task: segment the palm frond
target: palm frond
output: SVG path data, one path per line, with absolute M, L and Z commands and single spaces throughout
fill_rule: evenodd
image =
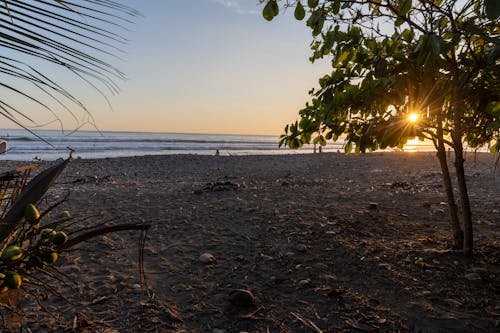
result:
M 34 102 L 42 108 L 52 112 L 50 105 L 39 96 L 44 96 L 58 105 L 77 119 L 72 111 L 75 106 L 88 114 L 90 113 L 79 98 L 67 90 L 47 73 L 50 66 L 56 66 L 64 69 L 100 93 L 109 104 L 108 95 L 119 93 L 119 87 L 117 82 L 125 79 L 125 74 L 112 64 L 111 60 L 121 60 L 120 54 L 124 53 L 123 46 L 129 42 L 121 35 L 139 14 L 136 10 L 112 0 L 2 0 L 0 4 L 0 46 L 4 51 L 0 57 L 0 90 L 7 90 L 19 98 Z M 34 120 L 0 96 L 0 115 L 26 129 L 26 121 L 32 124 Z M 33 88 L 23 88 L 16 86 L 15 82 L 24 82 Z M 40 65 L 29 65 L 35 58 Z

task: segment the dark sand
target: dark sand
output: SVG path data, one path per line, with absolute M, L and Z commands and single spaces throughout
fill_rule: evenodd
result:
M 57 266 L 68 276 L 56 287 L 65 299 L 47 291 L 40 294 L 43 307 L 30 300 L 22 300 L 25 313 L 24 327 L 33 331 L 122 332 L 370 332 L 500 332 L 500 214 L 500 170 L 493 174 L 494 156 L 480 153 L 476 164 L 472 154 L 467 156 L 467 175 L 473 211 L 476 253 L 474 261 L 467 261 L 460 254 L 451 251 L 448 218 L 437 159 L 430 153 L 382 153 L 358 155 L 327 154 L 274 156 L 157 156 L 73 161 L 50 192 L 47 203 L 71 193 L 70 199 L 58 210 L 68 210 L 77 219 L 88 217 L 82 224 L 143 222 L 151 223 L 144 254 L 149 297 L 140 279 L 138 265 L 138 232 L 123 232 L 94 239 L 59 261 Z M 229 301 L 235 288 L 253 292 L 256 301 L 249 306 L 234 305 Z M 199 256 L 209 252 L 216 258 L 212 264 L 201 263 Z M 17 163 L 1 163 L 4 169 Z

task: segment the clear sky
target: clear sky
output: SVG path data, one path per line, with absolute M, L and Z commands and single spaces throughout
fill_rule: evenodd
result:
M 311 64 L 308 59 L 310 55 L 309 44 L 312 40 L 310 31 L 303 22 L 296 21 L 291 13 L 282 14 L 272 22 L 265 21 L 261 15 L 262 6 L 255 0 L 121 0 L 143 14 L 125 35 L 132 41 L 126 48 L 125 62 L 116 61 L 115 65 L 126 73 L 129 79 L 120 84 L 122 90 L 119 95 L 110 97 L 112 108 L 94 91 L 77 82 L 67 84 L 72 91 L 87 104 L 100 130 L 209 133 L 258 134 L 280 135 L 285 124 L 296 120 L 298 111 L 309 98 L 307 91 L 317 85 L 317 79 L 328 71 L 327 63 Z M 74 128 L 75 122 L 63 112 L 58 112 L 67 129 Z M 47 120 L 40 116 L 36 120 L 41 123 Z M 83 129 L 92 129 L 89 125 Z

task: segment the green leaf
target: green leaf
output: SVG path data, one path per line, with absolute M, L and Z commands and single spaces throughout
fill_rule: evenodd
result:
M 488 19 L 495 20 L 500 17 L 500 2 L 497 0 L 484 0 L 484 3 L 485 13 Z
M 401 6 L 399 11 L 399 15 L 401 16 L 405 16 L 410 10 L 412 6 L 412 0 L 405 0 Z
M 313 36 L 317 36 L 321 31 L 323 27 L 325 19 L 321 12 L 317 11 L 312 13 L 307 22 L 307 26 L 309 26 L 313 31 Z
M 338 52 L 334 60 L 334 63 L 336 66 L 344 62 L 350 56 L 351 52 L 351 48 L 350 48 L 346 50 L 342 50 L 342 52 Z
M 486 110 L 487 112 L 494 116 L 499 117 L 500 117 L 500 102 L 491 102 L 487 105 Z
M 439 36 L 432 34 L 434 35 L 430 35 L 428 40 L 431 46 L 432 55 L 437 56 L 441 53 L 442 40 Z
M 403 24 L 405 22 L 404 19 L 400 18 L 397 18 L 394 24 L 396 25 L 394 26 L 399 26 Z
M 293 138 L 288 141 L 287 142 L 288 146 L 292 149 L 296 149 L 300 148 L 301 144 L 301 143 L 298 138 Z
M 500 140 L 497 140 L 495 144 L 491 146 L 490 151 L 492 153 L 496 153 L 500 151 Z
M 346 143 L 344 147 L 344 151 L 346 155 L 350 154 L 352 150 L 352 144 L 350 141 Z
M 324 38 L 323 46 L 323 50 L 326 51 L 330 51 L 334 45 L 336 40 L 336 37 L 334 32 L 330 31 L 331 32 L 328 32 Z
M 319 2 L 319 0 L 308 0 L 308 7 L 312 9 L 318 6 Z
M 305 16 L 305 12 L 304 8 L 301 3 L 300 1 L 299 1 L 296 6 L 294 13 L 295 18 L 300 21 L 301 20 L 303 20 Z
M 340 0 L 335 0 L 333 4 L 331 9 L 333 14 L 337 15 L 339 13 L 340 9 L 340 4 L 341 6 Z
M 414 31 L 410 29 L 406 29 L 403 33 L 403 38 L 404 38 L 406 42 L 413 42 L 415 35 Z
M 263 10 L 262 14 L 265 20 L 270 21 L 276 16 L 279 14 L 279 7 L 276 1 L 274 0 L 270 0 L 266 5 Z
M 487 64 L 490 65 L 494 65 L 496 62 L 500 57 L 500 45 L 495 45 L 495 46 L 489 53 L 487 60 Z
M 355 154 L 360 154 L 361 150 L 361 147 L 359 143 L 360 142 L 356 143 L 355 148 Z
M 374 74 L 376 78 L 378 78 L 385 77 L 387 74 L 387 62 L 384 58 L 380 58 L 375 64 L 374 70 Z

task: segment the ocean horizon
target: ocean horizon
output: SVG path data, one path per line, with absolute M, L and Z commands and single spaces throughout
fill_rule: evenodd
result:
M 254 155 L 314 153 L 314 145 L 310 144 L 296 150 L 278 146 L 279 136 L 267 135 L 211 134 L 183 133 L 134 132 L 106 131 L 84 131 L 64 132 L 60 130 L 39 130 L 33 131 L 36 135 L 22 129 L 0 129 L 0 140 L 8 141 L 8 150 L 6 154 L 0 155 L 0 160 L 14 160 L 29 161 L 34 159 L 49 160 L 55 160 L 59 158 L 66 158 L 72 150 L 74 158 L 106 158 L 151 155 L 180 154 L 190 154 L 213 155 L 218 151 L 222 155 Z M 405 145 L 405 151 L 431 151 L 435 149 L 430 144 L 415 143 Z M 331 143 L 322 148 L 323 152 L 336 152 L 342 150 L 343 142 Z

